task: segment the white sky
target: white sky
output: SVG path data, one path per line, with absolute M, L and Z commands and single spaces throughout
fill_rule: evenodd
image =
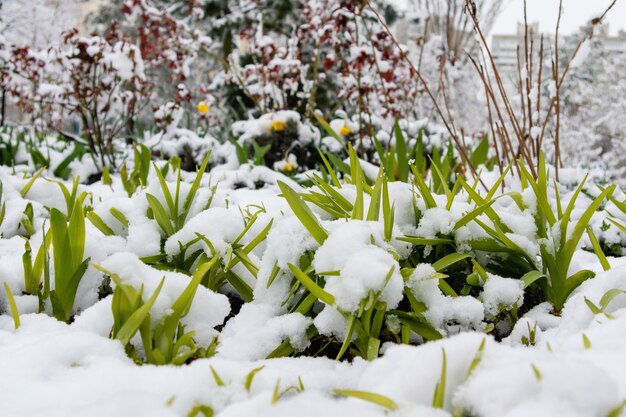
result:
M 613 0 L 563 0 L 563 14 L 561 22 L 562 33 L 572 33 L 592 18 L 600 16 Z M 554 32 L 558 16 L 559 0 L 527 0 L 528 22 L 539 22 L 541 31 Z M 523 20 L 523 0 L 509 0 L 493 30 L 493 34 L 515 33 L 516 29 L 516 23 Z M 617 0 L 616 4 L 607 16 L 611 34 L 616 34 L 619 29 L 626 29 L 626 0 Z
M 592 18 L 601 14 L 613 0 L 563 0 L 563 15 L 561 23 L 562 33 L 569 33 L 573 32 Z M 527 0 L 528 22 L 539 22 L 540 31 L 553 32 L 555 28 L 558 14 L 559 0 Z M 509 0 L 494 28 L 492 34 L 516 33 L 517 23 L 523 21 L 523 0 Z M 626 0 L 618 0 L 608 16 L 607 22 L 610 26 L 610 32 L 615 35 L 619 29 L 626 29 Z M 410 0 L 389 0 L 403 10 Z

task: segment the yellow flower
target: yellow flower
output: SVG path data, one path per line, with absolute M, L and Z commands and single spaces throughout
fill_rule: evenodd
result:
M 288 173 L 292 172 L 296 169 L 296 165 L 290 162 L 286 162 L 282 168 L 283 172 Z
M 210 110 L 209 106 L 204 102 L 201 102 L 197 104 L 196 108 L 199 113 L 203 115 L 208 113 Z
M 346 136 L 352 133 L 352 130 L 347 126 L 345 125 L 339 129 L 339 134 L 342 136 Z
M 271 127 L 272 130 L 275 131 L 282 131 L 285 129 L 286 123 L 282 121 L 273 121 Z

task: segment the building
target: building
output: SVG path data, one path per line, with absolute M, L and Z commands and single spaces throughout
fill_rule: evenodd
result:
M 516 81 L 518 80 L 518 48 L 519 46 L 520 64 L 523 69 L 525 61 L 524 57 L 525 37 L 525 28 L 524 24 L 518 23 L 517 34 L 508 34 L 494 35 L 491 43 L 491 52 L 500 74 L 505 79 Z M 607 25 L 601 25 L 594 28 L 594 36 L 602 40 L 603 46 L 608 53 L 626 53 L 626 32 L 622 31 L 616 36 L 610 36 Z M 529 35 L 529 45 L 531 39 L 534 44 L 534 55 L 536 58 L 540 47 L 542 34 L 538 31 L 538 23 L 529 24 L 528 37 Z M 553 33 L 543 33 L 544 41 L 544 61 L 546 65 L 550 65 L 550 58 L 553 51 L 554 37 Z M 573 35 L 560 36 L 560 45 L 564 44 L 573 39 Z
M 522 64 L 524 62 L 526 31 L 524 24 L 518 23 L 517 34 L 494 35 L 491 44 L 491 52 L 494 60 L 500 73 L 507 76 L 517 75 L 518 71 L 518 48 Z M 529 48 L 532 40 L 534 50 L 539 50 L 541 40 L 541 36 L 538 29 L 538 23 L 533 23 L 528 25 L 528 38 Z
M 611 37 L 607 36 L 603 38 L 604 44 L 605 49 L 610 52 L 617 53 L 626 53 L 626 31 L 620 30 L 617 36 Z
M 396 21 L 392 29 L 394 35 L 400 44 L 405 45 L 408 49 L 408 55 L 412 57 L 419 55 L 420 49 L 424 42 L 425 28 L 425 19 L 421 16 L 416 14 L 414 15 L 408 15 Z
M 396 21 L 392 29 L 399 43 L 406 45 L 410 56 L 414 57 L 418 56 L 424 43 L 433 37 L 439 36 L 445 40 L 444 47 L 449 49 L 446 51 L 449 56 L 457 57 L 465 53 L 467 48 L 472 48 L 473 32 L 469 30 L 462 31 L 449 26 L 446 22 L 446 17 L 436 16 L 423 16 L 416 13 L 412 13 Z

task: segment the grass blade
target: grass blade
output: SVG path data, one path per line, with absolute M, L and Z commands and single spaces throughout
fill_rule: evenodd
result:
M 163 278 L 148 301 L 135 311 L 133 313 L 129 318 L 122 326 L 114 338 L 118 340 L 125 346 L 130 342 L 130 340 L 140 328 L 145 319 L 149 319 L 149 313 L 152 306 L 156 300 L 162 288 L 165 279 Z
M 335 300 L 333 295 L 329 293 L 324 290 L 319 286 L 306 274 L 293 264 L 289 263 L 288 266 L 294 276 L 309 292 L 317 297 L 317 299 L 329 305 L 334 305 Z
M 45 167 L 43 167 L 37 171 L 32 177 L 25 185 L 22 190 L 21 193 L 22 198 L 25 198 L 27 194 L 33 185 L 36 179 L 42 174 L 45 169 Z
M 426 204 L 427 208 L 436 208 L 437 206 L 436 202 L 429 188 L 424 181 L 421 174 L 416 170 L 415 166 L 411 166 L 414 176 L 414 180 L 420 192 L 420 193 Z
M 593 249 L 601 264 L 601 265 L 606 272 L 612 268 L 606 256 L 602 250 L 597 238 L 590 226 L 587 226 L 587 233 L 589 237 L 592 244 Z
M 324 130 L 339 143 L 341 144 L 343 148 L 347 151 L 344 141 L 340 137 L 330 126 L 322 117 L 315 112 L 312 112 L 312 114 L 317 121 Z
M 163 230 L 167 236 L 172 236 L 175 232 L 174 228 L 167 213 L 162 205 L 157 198 L 152 195 L 148 193 L 146 195 L 149 205 L 152 210 L 155 219 L 159 225 Z
M 408 154 L 407 155 L 406 141 L 404 135 L 400 127 L 397 118 L 394 124 L 394 129 L 396 140 L 397 165 L 398 177 L 399 181 L 408 182 L 409 169 Z
M 99 230 L 106 236 L 114 236 L 115 232 L 103 221 L 101 217 L 97 215 L 94 211 L 90 211 L 86 216 L 89 221 Z
M 471 254 L 455 252 L 444 257 L 432 264 L 432 267 L 438 272 L 439 272 L 454 264 L 463 260 L 471 257 Z
M 6 282 L 4 282 L 4 289 L 8 300 L 11 313 L 14 323 L 14 328 L 17 329 L 20 327 L 20 323 L 19 312 L 18 312 L 16 303 L 13 295 L 11 291 Z
M 321 225 L 311 210 L 297 193 L 287 185 L 281 181 L 277 181 L 283 196 L 287 201 L 294 213 L 303 225 L 320 245 L 325 241 L 328 236 L 327 232 Z
M 390 410 L 397 410 L 398 408 L 397 404 L 394 401 L 387 397 L 379 394 L 364 391 L 352 390 L 345 390 L 335 389 L 334 392 L 336 395 L 350 397 L 359 399 L 373 403 Z
M 442 347 L 442 366 L 441 371 L 440 378 L 436 386 L 434 393 L 432 406 L 435 408 L 444 409 L 445 393 L 446 387 L 447 367 L 447 363 L 446 352 Z
M 200 186 L 201 181 L 204 174 L 210 158 L 211 152 L 208 152 L 198 170 L 188 195 L 187 196 L 183 205 L 183 211 L 181 215 L 180 223 L 183 224 L 187 216 L 192 204 L 196 194 Z

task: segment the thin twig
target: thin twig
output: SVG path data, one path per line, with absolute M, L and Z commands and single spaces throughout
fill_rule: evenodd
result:
M 451 136 L 459 153 L 464 161 L 470 168 L 472 172 L 479 180 L 482 186 L 488 191 L 488 188 L 477 174 L 475 168 L 472 163 L 465 150 L 461 144 L 458 137 L 455 133 L 456 129 L 452 127 L 453 122 L 452 120 L 448 121 L 426 81 L 422 75 L 407 56 L 405 52 L 380 15 L 371 4 L 369 0 L 365 0 L 368 6 L 389 36 L 394 44 L 399 50 L 403 58 L 409 65 L 418 78 L 424 88 L 441 120 Z

